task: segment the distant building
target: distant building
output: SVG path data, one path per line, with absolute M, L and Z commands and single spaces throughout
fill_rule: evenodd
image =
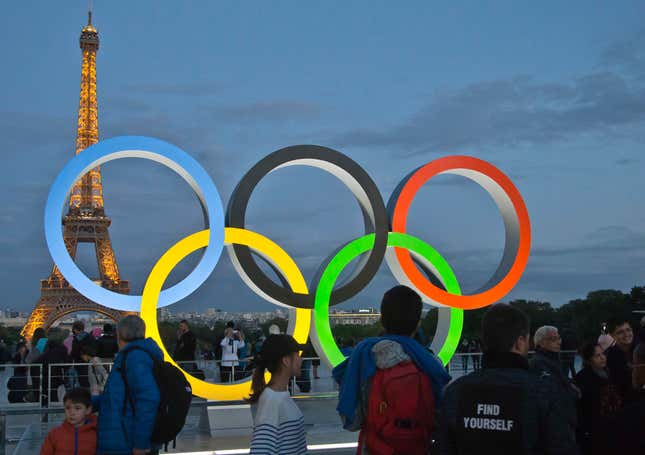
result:
M 217 313 L 222 311 L 215 308 L 207 308 L 205 311 L 204 316 L 207 318 L 212 318 L 216 317 Z
M 16 317 L 0 317 L 0 325 L 7 327 L 22 327 L 26 324 L 27 320 L 27 318 L 16 315 Z
M 169 309 L 165 307 L 158 309 L 158 319 L 161 321 L 167 321 L 171 319 L 172 315 Z
M 380 314 L 373 307 L 368 309 L 362 309 L 351 311 L 337 311 L 329 314 L 330 326 L 343 325 L 371 325 L 380 321 Z

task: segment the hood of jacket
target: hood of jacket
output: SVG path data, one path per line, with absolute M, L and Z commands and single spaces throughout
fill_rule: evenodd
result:
M 381 370 L 391 368 L 403 362 L 410 361 L 410 357 L 405 352 L 400 344 L 392 340 L 385 339 L 375 344 L 372 349 L 372 354 L 377 368 Z

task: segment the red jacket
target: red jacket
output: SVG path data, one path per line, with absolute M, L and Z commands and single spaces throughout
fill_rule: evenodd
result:
M 97 436 L 96 419 L 95 415 L 90 415 L 83 426 L 76 428 L 66 421 L 61 425 L 51 430 L 48 434 L 41 448 L 40 455 L 96 455 Z

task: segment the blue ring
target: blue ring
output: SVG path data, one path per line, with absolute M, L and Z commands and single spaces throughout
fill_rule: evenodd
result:
M 70 256 L 64 244 L 61 217 L 62 211 L 66 206 L 73 184 L 91 169 L 104 163 L 121 158 L 142 158 L 151 160 L 169 167 L 183 178 L 192 188 L 198 197 L 204 213 L 206 228 L 210 229 L 209 242 L 198 264 L 192 272 L 180 282 L 160 293 L 158 307 L 165 307 L 186 297 L 199 287 L 209 276 L 219 260 L 224 244 L 224 217 L 223 206 L 218 192 L 211 178 L 198 162 L 185 152 L 177 147 L 161 140 L 140 136 L 121 136 L 99 142 L 89 147 L 69 161 L 56 178 L 50 190 L 45 209 L 45 235 L 50 254 L 62 274 L 77 291 L 89 299 L 104 306 L 123 311 L 140 311 L 141 295 L 127 295 L 114 292 L 97 285 L 82 272 Z

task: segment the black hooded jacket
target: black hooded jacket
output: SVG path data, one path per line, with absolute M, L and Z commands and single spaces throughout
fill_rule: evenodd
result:
M 567 420 L 555 402 L 557 395 L 552 382 L 543 380 L 529 368 L 526 358 L 510 352 L 501 353 L 485 352 L 481 370 L 457 379 L 446 387 L 440 419 L 441 423 L 439 437 L 440 453 L 444 455 L 479 455 L 483 453 L 542 454 L 547 455 L 564 454 L 569 455 L 578 453 L 574 434 Z

